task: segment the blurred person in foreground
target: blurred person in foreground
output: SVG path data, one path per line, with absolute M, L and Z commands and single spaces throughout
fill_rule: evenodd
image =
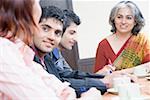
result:
M 50 99 L 57 100 L 77 100 L 74 90 L 67 85 L 70 85 L 66 82 L 63 83 L 57 78 L 53 75 L 46 72 L 41 65 L 33 61 L 34 54 L 35 54 L 31 48 L 30 48 L 33 44 L 33 34 L 42 32 L 39 26 L 38 25 L 39 20 L 41 16 L 41 8 L 39 4 L 39 0 L 1 0 L 0 5 L 0 60 L 0 92 L 1 94 L 0 99 L 3 100 L 3 99 L 8 100 L 34 100 L 32 99 L 40 100 L 46 100 Z M 92 88 L 92 89 L 83 94 L 81 99 L 87 100 L 87 95 L 91 95 L 96 100 L 99 95 L 100 97 L 100 92 L 97 90 Z

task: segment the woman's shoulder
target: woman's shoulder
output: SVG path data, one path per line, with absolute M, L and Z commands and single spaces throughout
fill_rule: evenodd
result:
M 109 40 L 111 40 L 112 36 L 113 35 L 110 35 L 106 37 L 99 42 L 99 45 L 104 45 L 108 44 Z
M 99 46 L 103 46 L 107 44 L 107 39 L 105 38 L 99 42 Z
M 108 42 L 108 38 L 111 36 L 108 36 L 106 37 L 99 42 L 99 44 L 104 44 Z
M 148 38 L 149 36 L 149 34 L 145 33 L 140 33 L 134 36 L 142 38 Z
M 5 38 L 1 37 L 0 36 L 0 41 L 1 49 L 3 47 L 10 46 L 14 46 L 15 44 L 9 40 Z
M 0 43 L 10 42 L 8 39 L 1 37 L 0 38 Z
M 140 33 L 135 36 L 134 37 L 140 40 L 146 41 L 150 41 L 150 35 L 145 33 Z
M 16 63 L 20 64 L 17 62 L 21 62 L 22 60 L 21 61 L 22 56 L 20 54 L 19 50 L 16 45 L 16 44 L 5 38 L 0 37 L 0 44 L 1 48 L 0 46 L 0 52 L 2 52 L 0 56 L 1 58 L 2 60 L 3 58 L 3 61 L 10 64 L 10 63 L 13 64 L 18 64 Z M 10 59 L 12 60 L 9 60 Z
M 19 48 L 18 50 L 18 45 L 17 44 L 13 42 L 8 39 L 1 37 L 0 38 L 0 44 L 1 48 L 0 46 L 1 50 L 3 50 L 1 49 L 6 50 L 6 48 L 9 52 L 9 50 L 15 52 L 17 51 L 18 53 Z

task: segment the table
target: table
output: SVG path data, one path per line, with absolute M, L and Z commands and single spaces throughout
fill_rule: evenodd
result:
M 141 86 L 141 92 L 143 96 L 149 96 L 150 98 L 150 81 L 148 80 L 144 77 L 145 78 L 139 78 L 139 81 L 138 82 Z M 118 97 L 118 95 L 106 92 L 102 97 L 102 100 L 111 100 L 116 97 Z

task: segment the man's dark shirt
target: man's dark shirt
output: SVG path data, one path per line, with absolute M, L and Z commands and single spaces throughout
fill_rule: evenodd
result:
M 106 85 L 98 79 L 105 77 L 104 76 L 96 74 L 84 72 L 76 70 L 72 70 L 71 68 L 62 56 L 60 52 L 56 52 L 57 51 L 59 51 L 57 48 L 55 52 L 55 48 L 54 51 L 50 53 L 49 53 L 44 57 L 44 61 L 46 68 L 47 72 L 51 74 L 53 74 L 59 79 L 63 82 L 66 81 L 72 84 L 70 86 L 75 89 L 76 92 L 78 97 L 82 94 L 80 93 L 87 91 L 89 88 L 94 87 L 95 87 L 100 90 L 103 95 L 107 90 Z M 37 55 L 36 57 L 35 55 L 34 60 L 35 61 L 41 64 L 42 65 L 40 60 Z M 55 54 L 58 53 L 58 55 Z

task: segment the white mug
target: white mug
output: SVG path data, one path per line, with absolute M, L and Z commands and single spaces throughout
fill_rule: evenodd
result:
M 131 81 L 130 77 L 124 76 L 120 77 L 122 76 L 113 78 L 113 86 L 115 90 L 118 90 L 118 86 L 121 84 L 126 84 L 131 83 Z
M 134 100 L 134 98 L 141 98 L 141 94 L 139 84 L 135 83 L 129 83 L 127 84 L 120 84 L 118 87 L 118 91 L 120 100 Z
M 128 84 L 127 89 L 128 97 L 131 98 L 136 98 L 134 97 L 139 98 L 141 97 L 140 87 L 139 84 L 135 83 L 130 83 L 132 84 Z
M 128 100 L 129 98 L 128 97 L 127 88 L 127 84 L 122 84 L 118 85 L 118 87 L 119 98 L 121 98 L 118 100 Z

